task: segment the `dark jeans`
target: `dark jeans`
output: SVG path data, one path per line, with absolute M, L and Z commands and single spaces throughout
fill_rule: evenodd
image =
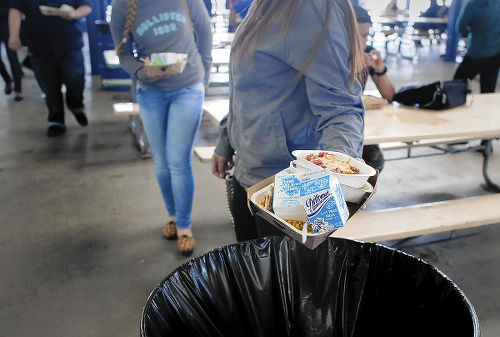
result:
M 457 69 L 453 79 L 465 79 L 467 78 L 471 80 L 479 74 L 480 76 L 480 89 L 481 93 L 490 93 L 495 92 L 496 83 L 500 66 L 500 54 L 488 58 L 472 59 L 466 55 Z
M 0 48 L 2 43 L 5 45 L 6 53 L 9 61 L 13 79 L 14 79 L 14 91 L 18 92 L 22 92 L 22 73 L 21 66 L 18 59 L 16 51 L 9 49 L 7 45 L 9 32 L 8 29 L 8 25 L 7 21 L 0 23 Z M 11 83 L 12 80 L 4 64 L 0 58 L 0 74 L 6 83 Z
M 228 206 L 233 219 L 235 233 L 238 242 L 264 237 L 269 236 L 283 236 L 284 233 L 257 215 L 253 216 L 250 212 L 247 202 L 247 193 L 244 187 L 241 186 L 234 177 L 226 184 L 228 199 Z
M 83 94 L 85 82 L 85 72 L 83 55 L 81 49 L 79 49 L 62 54 L 56 53 L 45 53 L 42 55 L 32 55 L 32 61 L 36 72 L 46 95 L 46 101 L 49 112 L 48 121 L 64 124 L 64 101 L 62 91 L 62 84 L 66 85 L 66 103 L 68 108 L 74 113 L 83 112 L 84 108 L 83 99 Z

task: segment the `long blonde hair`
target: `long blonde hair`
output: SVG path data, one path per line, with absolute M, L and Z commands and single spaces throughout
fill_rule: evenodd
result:
M 253 13 L 247 17 L 240 28 L 241 32 L 236 37 L 232 47 L 231 56 L 235 63 L 239 62 L 245 54 L 253 55 L 258 43 L 278 18 L 282 18 L 281 29 L 281 35 L 284 38 L 289 30 L 295 12 L 300 0 L 255 0 Z M 331 8 L 333 1 L 339 1 L 345 20 L 346 29 L 348 34 L 349 46 L 351 51 L 350 64 L 351 71 L 350 80 L 352 85 L 356 74 L 364 68 L 363 53 L 359 40 L 358 28 L 354 12 L 349 0 L 326 0 L 326 17 L 324 25 L 316 43 L 308 58 L 297 74 L 296 79 L 303 75 L 305 70 L 314 58 L 320 49 L 325 38 L 326 38 L 331 17 Z M 250 60 L 252 63 L 253 56 Z
M 128 40 L 132 30 L 134 24 L 138 6 L 139 0 L 127 0 L 127 12 L 126 21 L 124 26 L 122 38 L 118 44 L 115 49 L 116 54 L 119 56 L 123 51 L 124 46 Z

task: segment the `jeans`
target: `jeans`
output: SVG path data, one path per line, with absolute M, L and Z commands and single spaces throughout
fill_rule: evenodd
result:
M 83 96 L 85 81 L 85 70 L 82 49 L 76 50 L 61 54 L 54 52 L 41 55 L 32 55 L 32 60 L 35 72 L 36 72 L 46 95 L 46 101 L 49 111 L 48 122 L 64 124 L 64 101 L 62 91 L 62 84 L 66 85 L 66 103 L 68 108 L 74 113 L 84 112 Z
M 200 125 L 202 113 L 202 105 L 204 97 L 204 87 L 203 82 L 195 85 L 176 90 L 159 90 L 147 89 L 137 85 L 137 99 L 140 109 L 141 118 L 147 136 L 150 143 L 158 182 L 168 214 L 176 218 L 177 227 L 183 229 L 191 228 L 191 215 L 194 193 L 194 180 L 191 162 L 191 154 L 195 135 Z

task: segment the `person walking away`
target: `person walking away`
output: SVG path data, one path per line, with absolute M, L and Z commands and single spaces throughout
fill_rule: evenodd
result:
M 208 84 L 211 65 L 212 32 L 209 15 L 201 0 L 176 0 L 168 1 L 146 0 L 114 0 L 112 4 L 111 31 L 121 65 L 137 82 L 137 99 L 143 124 L 152 149 L 153 158 L 158 182 L 168 214 L 167 222 L 163 229 L 163 237 L 172 240 L 177 238 L 178 248 L 181 253 L 188 256 L 193 252 L 195 241 L 192 231 L 191 215 L 194 193 L 194 180 L 191 162 L 191 156 L 195 134 L 200 126 L 205 88 Z M 183 53 L 187 58 L 187 63 L 183 71 L 173 74 L 161 73 L 161 67 L 149 65 L 155 53 Z M 133 54 L 135 45 L 137 57 Z
M 365 9 L 357 5 L 353 5 L 358 25 L 358 29 L 360 36 L 361 47 L 364 49 L 364 62 L 366 66 L 363 69 L 357 76 L 358 79 L 364 91 L 369 75 L 371 77 L 382 97 L 388 101 L 391 102 L 395 92 L 394 86 L 387 74 L 387 68 L 384 61 L 381 56 L 379 51 L 368 45 L 368 38 L 372 24 L 371 17 Z M 369 165 L 380 171 L 383 169 L 385 160 L 381 148 L 376 144 L 371 145 L 364 145 L 362 159 Z
M 39 6 L 49 3 L 44 0 L 11 0 L 11 8 L 9 12 L 9 47 L 14 50 L 21 48 L 21 42 L 19 34 L 22 15 L 25 15 L 25 25 L 28 47 L 32 54 L 32 60 L 39 80 L 46 95 L 46 103 L 49 111 L 48 118 L 48 126 L 46 136 L 51 137 L 58 137 L 66 132 L 64 109 L 64 98 L 62 92 L 62 83 L 66 88 L 66 105 L 81 126 L 87 126 L 88 122 L 84 107 L 84 95 L 85 73 L 84 60 L 82 51 L 83 41 L 78 20 L 88 15 L 92 11 L 88 0 L 51 0 L 50 5 L 58 8 L 63 5 L 69 6 L 62 16 L 49 16 L 42 13 Z
M 9 5 L 9 1 L 2 1 L 0 4 L 0 45 L 4 44 L 12 73 L 12 77 L 10 75 L 5 66 L 5 65 L 0 57 L 0 74 L 5 82 L 5 87 L 4 91 L 6 95 L 12 93 L 12 78 L 13 77 L 15 97 L 14 101 L 20 101 L 23 99 L 22 92 L 22 72 L 20 63 L 16 51 L 12 50 L 8 47 L 9 29 L 8 23 Z
M 255 0 L 245 19 L 238 29 L 232 46 L 230 66 L 230 106 L 228 116 L 221 121 L 219 136 L 212 160 L 212 174 L 224 180 L 235 163 L 229 202 L 237 240 L 242 241 L 273 234 L 283 234 L 264 221 L 251 215 L 247 206 L 246 188 L 288 167 L 293 158 L 292 151 L 298 149 L 318 149 L 338 151 L 354 157 L 361 157 L 364 127 L 364 111 L 361 99 L 361 87 L 355 77 L 363 67 L 361 46 L 355 17 L 349 0 L 293 0 L 287 1 Z
M 480 89 L 481 93 L 490 93 L 495 91 L 500 65 L 500 0 L 471 0 L 466 3 L 461 12 L 457 21 L 457 31 L 461 34 L 467 34 L 467 51 L 462 61 L 458 67 L 454 75 L 454 79 L 474 79 L 479 73 L 480 79 Z

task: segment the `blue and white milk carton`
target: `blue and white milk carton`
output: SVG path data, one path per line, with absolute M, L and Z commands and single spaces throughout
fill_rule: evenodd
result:
M 279 217 L 286 220 L 296 220 L 306 222 L 307 218 L 305 211 L 299 200 L 300 196 L 300 185 L 301 185 L 299 177 L 303 172 L 292 167 L 290 167 L 277 173 L 275 177 L 273 199 L 273 209 L 275 214 Z
M 341 188 L 337 178 L 327 170 L 321 170 L 319 171 L 305 172 L 300 175 L 300 196 L 299 200 L 305 211 L 308 219 L 312 227 L 313 233 L 326 231 L 330 231 L 336 228 L 343 227 L 349 216 L 349 212 L 343 196 Z

